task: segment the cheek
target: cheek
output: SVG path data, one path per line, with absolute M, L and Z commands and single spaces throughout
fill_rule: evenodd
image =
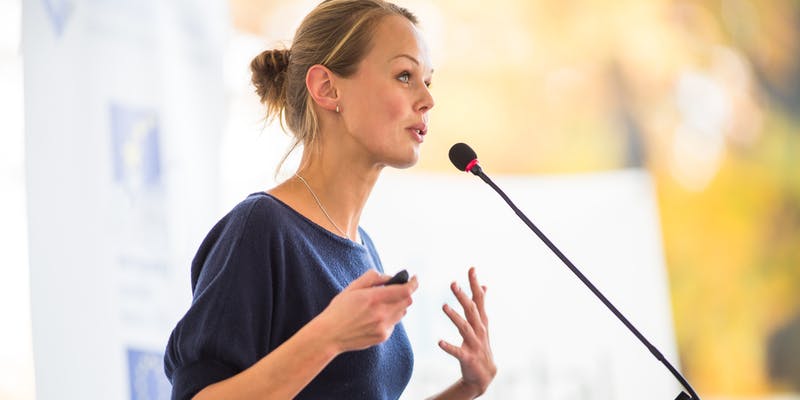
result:
M 390 99 L 391 104 L 390 105 L 390 114 L 400 122 L 400 119 L 404 118 L 407 114 L 407 112 L 409 107 L 406 99 L 400 96 L 396 96 L 394 99 Z
M 395 130 L 402 125 L 407 114 L 408 103 L 400 94 L 389 91 L 376 91 L 376 95 L 363 97 L 360 115 L 361 121 L 355 122 L 366 132 L 362 132 L 376 139 L 383 137 Z
M 405 99 L 400 94 L 387 92 L 382 96 L 375 99 L 374 105 L 380 105 L 380 117 L 383 123 L 386 124 L 385 128 L 394 128 L 396 125 L 401 123 L 406 114 L 407 105 Z

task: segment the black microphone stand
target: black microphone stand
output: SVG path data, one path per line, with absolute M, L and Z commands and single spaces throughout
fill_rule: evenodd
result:
M 505 193 L 484 173 L 480 165 L 476 164 L 469 171 L 478 176 L 496 191 L 500 195 L 519 217 L 559 258 L 601 301 L 641 342 L 651 353 L 657 360 L 661 361 L 672 374 L 691 395 L 691 397 L 683 391 L 677 396 L 675 400 L 701 400 L 689 383 L 662 354 L 659 350 L 646 339 L 628 320 L 580 271 L 536 226 L 531 222 L 523 212 L 519 210 Z

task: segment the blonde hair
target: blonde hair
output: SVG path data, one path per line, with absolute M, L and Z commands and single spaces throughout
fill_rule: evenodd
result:
M 358 64 L 366 55 L 370 49 L 372 37 L 381 19 L 394 15 L 402 16 L 414 24 L 418 23 L 417 18 L 406 9 L 382 0 L 326 0 L 321 3 L 305 17 L 296 32 L 290 49 L 272 49 L 264 51 L 253 59 L 250 65 L 252 80 L 261 101 L 266 107 L 266 120 L 271 121 L 277 118 L 284 129 L 288 127 L 294 137 L 293 143 L 278 165 L 278 169 L 297 146 L 302 144 L 307 148 L 314 144 L 319 132 L 318 117 L 315 112 L 305 82 L 307 71 L 313 65 L 323 65 L 339 76 L 348 77 L 355 73 Z

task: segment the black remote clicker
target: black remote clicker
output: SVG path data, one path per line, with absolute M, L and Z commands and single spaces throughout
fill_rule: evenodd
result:
M 408 278 L 409 278 L 408 272 L 404 269 L 395 274 L 385 285 L 404 284 L 408 282 Z

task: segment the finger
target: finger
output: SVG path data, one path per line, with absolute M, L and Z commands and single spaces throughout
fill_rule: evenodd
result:
M 474 267 L 471 267 L 468 272 L 468 277 L 472 294 L 473 300 L 477 305 L 478 300 L 482 299 L 483 290 L 482 290 L 481 286 L 478 282 L 476 270 Z
M 488 320 L 486 317 L 484 297 L 484 292 L 483 288 L 479 283 L 477 277 L 476 269 L 473 267 L 468 271 L 469 278 L 472 294 L 472 299 L 476 306 L 478 310 L 480 318 L 485 326 Z
M 418 280 L 416 275 L 413 275 L 405 285 L 410 285 L 408 286 L 412 289 L 412 293 L 416 291 L 418 289 L 419 285 Z
M 488 319 L 488 315 L 485 309 L 485 298 L 488 287 L 484 285 L 485 286 L 481 286 L 481 287 L 483 291 L 484 303 L 480 310 L 481 317 L 484 324 L 487 328 L 487 334 L 488 332 L 488 327 L 489 323 Z
M 406 301 L 410 300 L 412 295 L 418 289 L 418 281 L 416 276 L 413 276 L 407 283 L 403 284 L 384 286 L 377 286 L 370 289 L 377 292 L 381 301 L 392 303 Z
M 484 330 L 482 320 L 476 305 L 467 295 L 459 285 L 458 286 L 455 282 L 451 284 L 451 289 L 461 305 L 464 311 L 464 315 L 475 333 L 482 333 Z
M 460 316 L 456 311 L 452 309 L 449 305 L 445 304 L 443 307 L 443 310 L 448 317 L 458 329 L 459 333 L 465 341 L 474 342 L 476 341 L 475 333 L 469 323 Z
M 441 339 L 438 343 L 439 347 L 446 352 L 457 359 L 461 360 L 463 356 L 462 354 L 462 350 L 458 347 L 447 342 Z
M 351 290 L 364 288 L 368 288 L 379 284 L 386 281 L 391 277 L 386 276 L 373 269 L 369 269 L 358 278 L 350 283 L 344 290 Z
M 479 309 L 483 306 L 483 289 L 478 282 L 478 275 L 475 271 L 475 267 L 472 267 L 467 274 L 469 277 L 469 287 L 472 292 L 472 300 Z

